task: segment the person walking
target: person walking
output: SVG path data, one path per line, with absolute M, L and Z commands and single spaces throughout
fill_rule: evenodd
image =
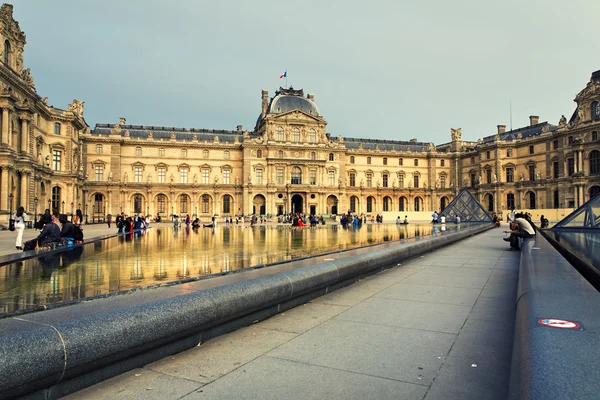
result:
M 111 226 L 112 220 L 112 214 L 109 213 L 107 216 L 107 220 L 108 228 L 112 227 Z
M 27 220 L 27 216 L 24 211 L 24 207 L 21 205 L 13 216 L 14 223 L 15 225 L 15 229 L 17 233 L 16 242 L 16 249 L 23 250 L 23 245 L 22 240 L 25 227 L 25 221 Z

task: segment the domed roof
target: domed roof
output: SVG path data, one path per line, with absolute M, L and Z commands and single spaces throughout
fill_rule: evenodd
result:
M 278 94 L 273 99 L 267 111 L 268 114 L 276 114 L 283 113 L 297 109 L 298 109 L 316 117 L 320 116 L 318 108 L 313 101 L 303 97 L 292 95 Z

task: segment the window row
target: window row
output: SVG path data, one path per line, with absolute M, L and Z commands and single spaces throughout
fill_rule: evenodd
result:
M 286 135 L 283 126 L 277 126 L 275 136 L 275 141 L 283 141 L 300 142 L 304 139 L 309 143 L 317 143 L 317 133 L 315 129 L 310 129 L 307 133 L 305 137 L 303 138 L 301 134 L 300 128 L 296 127 L 293 127 L 288 135 Z
M 380 210 L 385 212 L 390 211 L 394 211 L 394 208 L 401 212 L 410 211 L 423 211 L 423 199 L 418 196 L 413 199 L 412 210 L 409 209 L 409 200 L 405 197 L 398 198 L 397 207 L 394 207 L 394 202 L 392 198 L 386 195 L 382 200 L 381 208 L 378 207 L 376 198 L 372 196 L 368 196 L 365 201 L 366 209 L 359 209 L 359 205 L 360 201 L 358 197 L 352 195 L 349 200 L 349 208 L 352 213 L 365 212 L 370 213 L 380 211 Z M 444 203 L 447 205 L 448 199 L 444 197 Z
M 350 156 L 349 160 L 350 164 L 355 164 L 356 162 L 356 157 L 354 156 Z M 388 158 L 383 156 L 382 161 L 382 165 L 388 165 Z M 403 158 L 398 158 L 398 165 L 400 166 L 404 166 L 404 162 Z M 372 164 L 372 157 L 367 157 L 366 159 L 366 163 L 370 165 Z M 419 159 L 413 159 L 413 165 L 415 166 L 419 166 Z M 444 168 L 445 164 L 445 160 L 441 158 L 439 166 Z

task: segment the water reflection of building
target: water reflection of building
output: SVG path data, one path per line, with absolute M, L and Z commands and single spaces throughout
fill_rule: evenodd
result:
M 49 106 L 47 100 L 37 94 L 30 70 L 24 68 L 23 55 L 25 36 L 12 16 L 12 6 L 5 4 L 0 11 L 3 52 L 0 68 L 1 147 L 0 212 L 6 220 L 9 211 L 18 204 L 33 214 L 49 207 L 68 213 L 80 208 L 94 221 L 121 212 L 151 214 L 190 214 L 209 219 L 213 214 L 226 215 L 260 213 L 278 214 L 299 211 L 322 214 L 345 212 L 372 213 L 440 210 L 445 207 L 463 187 L 470 187 L 487 210 L 558 208 L 574 208 L 600 192 L 600 71 L 594 73 L 589 83 L 574 99 L 578 106 L 570 119 L 561 118 L 555 126 L 531 115 L 529 126 L 507 131 L 505 125 L 498 125 L 496 134 L 474 141 L 462 140 L 461 129 L 452 129 L 450 142 L 439 145 L 411 140 L 406 141 L 344 138 L 326 133 L 327 124 L 312 95 L 290 88 L 280 88 L 271 99 L 267 91 L 262 91 L 260 114 L 252 132 L 239 125 L 235 131 L 131 125 L 123 117 L 116 124 L 98 124 L 91 131 L 85 122 L 83 102 L 75 100 L 64 110 Z

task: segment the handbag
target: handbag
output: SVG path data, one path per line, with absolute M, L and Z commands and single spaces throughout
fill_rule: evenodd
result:
M 9 230 L 11 231 L 15 231 L 15 221 L 14 219 L 10 219 L 9 222 Z

